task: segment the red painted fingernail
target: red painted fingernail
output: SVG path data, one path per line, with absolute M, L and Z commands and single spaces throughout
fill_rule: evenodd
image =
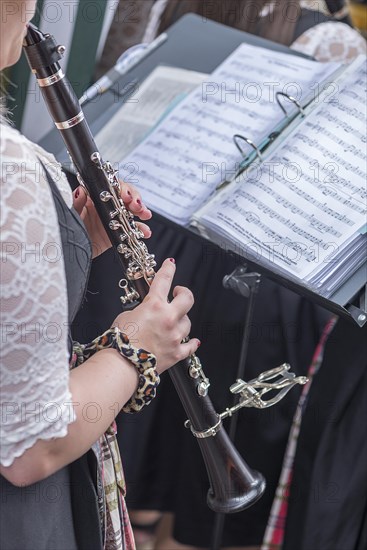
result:
M 174 258 L 169 258 L 169 259 L 174 265 L 176 263 Z
M 140 199 L 137 199 L 136 201 L 138 205 L 139 203 L 139 206 L 142 206 L 142 203 Z
M 201 342 L 199 339 L 197 342 L 197 347 L 200 347 L 201 346 Z
M 80 193 L 80 189 L 78 187 L 75 191 L 74 195 L 76 199 L 78 198 Z

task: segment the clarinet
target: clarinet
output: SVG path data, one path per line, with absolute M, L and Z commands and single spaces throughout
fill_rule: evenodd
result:
M 143 235 L 136 225 L 132 214 L 128 211 L 120 197 L 120 183 L 111 163 L 103 160 L 98 150 L 75 93 L 60 67 L 59 62 L 66 49 L 57 44 L 53 36 L 41 32 L 30 23 L 23 46 L 29 64 L 36 77 L 46 104 L 53 120 L 61 135 L 77 171 L 79 181 L 86 189 L 94 203 L 95 207 L 121 263 L 123 276 L 119 283 L 122 292 L 121 301 L 124 308 L 132 308 L 138 305 L 147 294 L 154 275 L 155 262 L 142 239 Z M 208 506 L 215 512 L 230 513 L 241 511 L 256 502 L 262 495 L 265 489 L 265 481 L 262 475 L 249 467 L 238 453 L 222 425 L 222 415 L 217 414 L 208 395 L 209 382 L 204 373 L 199 359 L 195 354 L 169 369 L 170 376 L 189 419 L 186 424 L 197 439 L 207 469 L 210 485 L 207 497 Z

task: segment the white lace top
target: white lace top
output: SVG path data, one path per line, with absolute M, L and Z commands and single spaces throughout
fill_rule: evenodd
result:
M 40 159 L 46 167 L 59 188 L 67 204 L 71 206 L 72 199 L 69 186 L 53 156 L 29 141 L 16 130 L 5 124 L 0 124 L 1 162 L 1 350 L 0 373 L 1 427 L 0 463 L 9 466 L 38 440 L 66 436 L 68 424 L 75 419 L 69 389 L 68 319 L 66 283 L 62 248 L 56 211 L 50 189 Z

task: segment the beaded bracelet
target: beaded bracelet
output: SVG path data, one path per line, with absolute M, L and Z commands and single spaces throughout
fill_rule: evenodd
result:
M 132 413 L 139 412 L 144 406 L 149 404 L 156 396 L 156 390 L 160 380 L 159 374 L 156 369 L 156 359 L 155 355 L 144 350 L 132 346 L 127 336 L 116 327 L 112 327 L 90 343 L 86 344 L 73 343 L 73 362 L 75 366 L 79 365 L 95 353 L 103 349 L 110 348 L 116 349 L 121 355 L 127 359 L 137 368 L 139 375 L 139 380 L 137 390 L 123 408 L 124 412 Z

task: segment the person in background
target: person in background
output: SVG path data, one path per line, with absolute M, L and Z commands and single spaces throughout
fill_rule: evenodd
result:
M 150 42 L 159 34 L 163 32 L 183 15 L 190 12 L 232 27 L 284 44 L 316 58 L 321 61 L 332 60 L 346 62 L 366 51 L 366 43 L 362 36 L 352 26 L 347 3 L 342 0 L 305 0 L 301 1 L 279 0 L 275 2 L 267 0 L 246 1 L 242 0 L 136 0 L 133 5 L 126 0 L 120 0 L 100 59 L 96 67 L 97 76 L 101 76 L 114 65 L 120 55 L 128 48 L 140 42 Z M 364 0 L 354 0 L 351 6 L 354 22 L 356 18 L 354 5 L 361 6 L 357 13 L 362 13 Z M 363 19 L 360 15 L 358 27 L 363 29 Z
M 292 470 L 292 477 L 289 489 L 288 511 L 281 524 L 284 529 L 282 546 L 265 546 L 263 550 L 282 548 L 282 550 L 364 550 L 367 546 L 367 452 L 366 429 L 367 407 L 367 323 L 362 328 L 349 320 L 339 318 L 327 341 L 320 370 L 314 378 L 309 392 L 307 404 L 303 413 L 301 427 Z

